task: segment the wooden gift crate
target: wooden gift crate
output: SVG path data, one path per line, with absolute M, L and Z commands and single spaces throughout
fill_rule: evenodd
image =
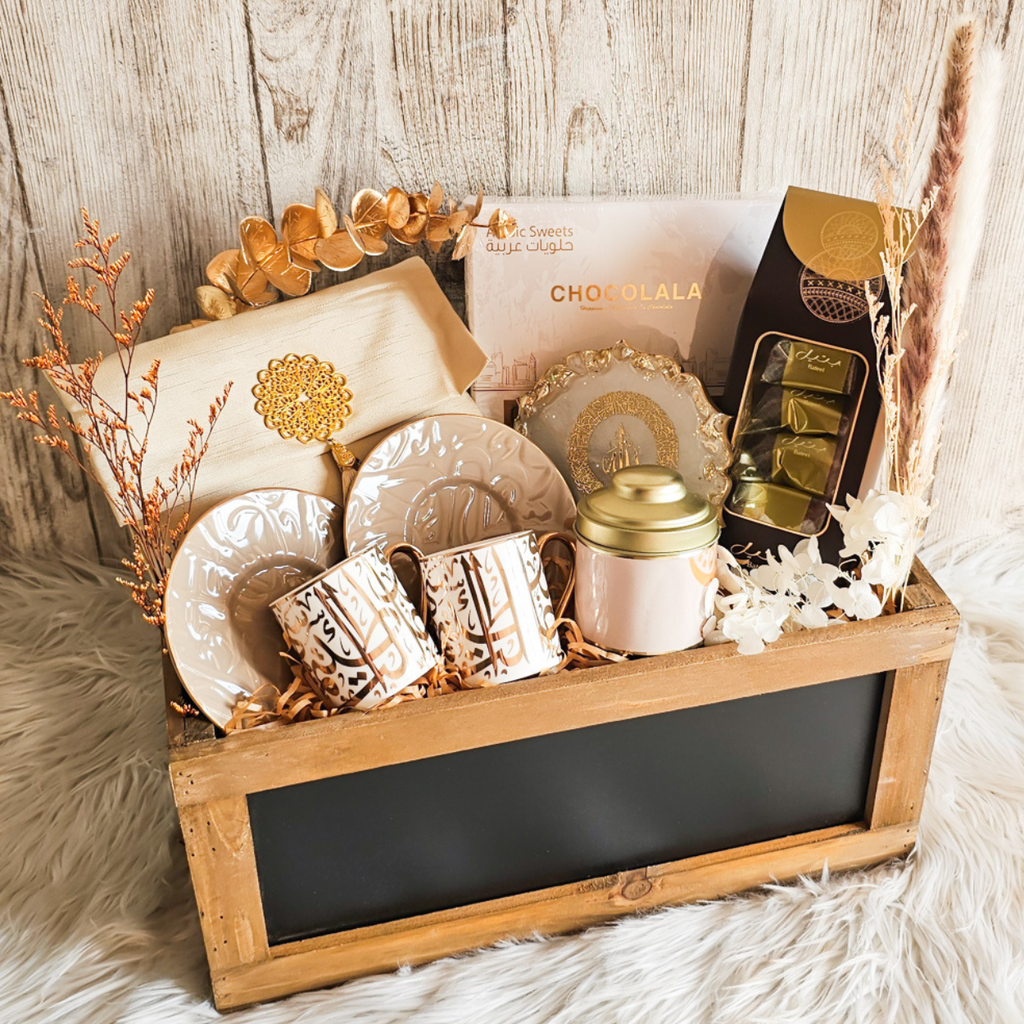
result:
M 755 658 L 739 656 L 729 644 L 404 704 L 389 710 L 216 737 L 211 726 L 170 713 L 170 770 L 204 934 L 216 1006 L 224 1010 L 468 950 L 506 938 L 573 931 L 623 914 L 723 895 L 807 873 L 869 865 L 907 852 L 915 841 L 944 682 L 959 615 L 931 577 L 918 564 L 901 613 L 783 637 Z M 167 672 L 170 697 L 181 691 L 173 672 Z

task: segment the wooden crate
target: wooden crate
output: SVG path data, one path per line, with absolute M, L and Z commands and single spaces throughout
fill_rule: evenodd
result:
M 786 636 L 756 657 L 740 657 L 729 644 L 410 703 L 385 711 L 215 737 L 210 726 L 170 714 L 170 772 L 200 914 L 217 1008 L 228 1009 L 484 946 L 505 938 L 565 932 L 659 906 L 711 898 L 807 873 L 869 865 L 907 852 L 915 841 L 944 682 L 958 624 L 958 613 L 925 570 L 917 565 L 900 614 Z M 865 797 L 861 818 L 659 863 L 640 863 L 601 877 L 574 877 L 559 884 L 409 916 L 283 942 L 269 942 L 250 814 L 250 795 L 348 776 L 419 761 L 522 741 L 615 723 L 689 709 L 742 710 L 744 699 L 783 693 L 804 701 L 823 683 L 880 673 L 877 721 L 868 740 Z M 315 837 L 295 835 L 296 856 Z M 168 673 L 169 695 L 179 693 L 178 680 Z

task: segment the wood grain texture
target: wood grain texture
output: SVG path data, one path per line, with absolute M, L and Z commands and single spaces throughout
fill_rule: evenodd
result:
M 364 3 L 312 4 L 298 0 L 249 0 L 246 8 L 251 44 L 251 73 L 256 93 L 269 208 L 277 222 L 289 202 L 312 203 L 315 187 L 323 187 L 336 202 L 377 178 L 376 111 L 373 83 L 373 45 Z
M 267 959 L 269 954 L 246 798 L 239 798 L 180 809 L 179 815 L 209 963 L 212 970 L 222 970 Z
M 348 715 L 271 730 L 250 731 L 172 749 L 170 771 L 177 804 L 188 806 L 331 776 L 529 737 L 809 685 L 841 677 L 948 661 L 959 620 L 953 607 L 948 605 L 787 636 L 753 659 L 737 655 L 732 644 L 523 681 L 515 686 L 469 691 L 389 709 L 386 715 Z
M 516 195 L 640 195 L 735 192 L 740 186 L 746 68 L 753 3 L 680 4 L 665 0 L 636 5 L 588 0 L 559 6 L 534 0 L 510 5 L 507 19 L 509 159 L 509 190 Z
M 34 432 L 5 411 L 0 420 L 0 553 L 46 549 L 60 531 L 69 549 L 93 557 L 100 554 L 89 508 L 85 476 L 74 465 L 32 440 Z M 51 401 L 51 390 L 39 380 L 39 375 L 23 366 L 21 361 L 34 353 L 40 330 L 31 330 L 39 305 L 33 294 L 41 290 L 40 261 L 26 200 L 19 155 L 15 144 L 3 82 L 0 78 L 0 104 L 4 121 L 0 134 L 0 299 L 0 390 L 39 389 L 44 403 Z
M 820 872 L 826 863 L 833 870 L 865 866 L 905 853 L 915 842 L 916 828 L 910 824 L 869 831 L 858 828 L 833 829 L 693 858 L 515 898 L 464 908 L 440 921 L 413 919 L 377 929 L 374 935 L 343 934 L 291 945 L 278 956 L 211 972 L 216 1005 L 220 1009 L 230 1009 L 367 974 L 425 962 L 505 939 L 576 930 L 643 909 L 713 898 L 773 881 Z
M 75 0 L 69 4 L 46 1 L 29 5 L 4 3 L 0 58 L 11 131 L 18 150 L 28 220 L 33 226 L 43 288 L 52 296 L 60 297 L 72 244 L 79 234 L 79 207 L 86 204 L 107 230 L 118 230 L 135 257 L 122 279 L 125 305 L 151 285 L 159 294 L 148 321 L 150 337 L 195 314 L 191 294 L 210 255 L 232 242 L 233 226 L 246 212 L 266 212 L 261 144 L 249 80 L 249 55 L 242 5 L 207 2 L 142 6 L 123 0 L 94 5 Z M 103 498 L 92 499 L 92 551 L 116 556 L 124 543 Z M 102 347 L 102 339 L 86 318 L 69 315 L 66 324 L 73 354 L 79 358 Z M 5 365 L 14 340 L 21 349 L 35 344 L 31 317 L 4 338 L 1 355 Z M 59 533 L 85 534 L 68 516 Z M 41 551 L 53 544 L 53 534 L 39 538 Z M 89 519 L 84 503 L 75 515 Z
M 716 4 L 613 0 L 418 2 L 414 0 L 308 0 L 86 4 L 85 0 L 0 0 L 0 67 L 6 124 L 0 135 L 0 194 L 6 201 L 0 382 L 33 383 L 15 364 L 36 342 L 31 290 L 59 293 L 82 202 L 117 229 L 136 256 L 129 284 L 157 288 L 150 337 L 195 314 L 192 292 L 210 255 L 233 244 L 235 223 L 246 213 L 278 216 L 290 201 L 308 201 L 317 183 L 340 201 L 364 184 L 427 187 L 435 176 L 456 194 L 481 186 L 491 193 L 636 195 L 776 190 L 793 183 L 869 196 L 876 152 L 888 146 L 908 86 L 920 113 L 913 140 L 923 153 L 931 139 L 942 40 L 955 7 L 938 0 L 763 0 Z M 1011 0 L 982 0 L 990 36 L 1005 51 L 1007 83 L 993 193 L 976 286 L 964 305 L 966 344 L 954 372 L 952 402 L 928 541 L 940 558 L 957 543 L 979 544 L 1024 521 L 1024 417 L 1004 415 L 1024 394 L 1024 291 L 1017 269 L 1024 258 L 1024 127 L 1015 115 L 1024 99 L 1023 15 Z M 115 554 L 122 543 L 102 500 L 47 452 L 30 448 L 8 416 L 0 429 L 0 527 L 5 548 L 47 551 L 57 528 L 66 552 Z M 464 309 L 461 265 L 431 261 L 457 310 Z M 75 336 L 76 354 L 90 352 L 98 338 L 86 330 Z M 340 279 L 324 271 L 317 286 Z M 406 254 L 396 245 L 385 263 Z
M 914 608 L 882 619 L 787 636 L 757 658 L 739 659 L 733 645 L 696 650 L 410 703 L 379 714 L 351 715 L 191 743 L 173 723 L 169 769 L 182 824 L 206 942 L 216 1006 L 228 1009 L 379 971 L 390 970 L 512 938 L 571 931 L 635 911 L 721 896 L 775 880 L 875 863 L 906 852 L 914 845 L 944 677 L 958 614 L 922 566 L 916 564 L 910 600 Z M 839 664 L 849 675 L 891 670 L 879 724 L 877 752 L 864 813 L 870 819 L 617 873 L 268 947 L 247 806 L 251 792 L 522 738 L 831 680 Z
M 885 727 L 880 737 L 881 745 L 869 788 L 868 823 L 873 828 L 919 819 L 923 802 L 934 739 L 949 662 L 909 667 L 895 672 L 887 685 L 882 716 Z

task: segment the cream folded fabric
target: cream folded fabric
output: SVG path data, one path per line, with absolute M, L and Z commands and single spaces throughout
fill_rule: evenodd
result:
M 465 392 L 482 370 L 487 359 L 456 313 L 422 259 L 412 257 L 396 265 L 324 290 L 138 345 L 133 360 L 133 386 L 156 358 L 160 360 L 159 397 L 145 462 L 147 483 L 157 476 L 166 481 L 182 454 L 189 417 L 206 423 L 209 404 L 229 380 L 234 385 L 199 471 L 193 518 L 220 500 L 253 488 L 292 487 L 341 501 L 341 476 L 326 444 L 283 439 L 255 410 L 257 375 L 273 359 L 312 354 L 346 375 L 352 394 L 353 415 L 334 437 L 361 456 L 386 429 L 422 416 L 453 412 L 480 413 Z M 108 354 L 96 375 L 96 391 L 119 406 L 123 403 L 123 377 L 117 358 Z M 93 466 L 109 496 L 117 491 L 106 465 L 94 459 Z M 79 421 L 84 411 L 62 395 L 70 415 Z

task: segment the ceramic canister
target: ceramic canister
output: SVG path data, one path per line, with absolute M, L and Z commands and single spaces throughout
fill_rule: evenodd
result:
M 702 625 L 711 613 L 716 586 L 716 548 L 720 527 L 716 510 L 701 497 L 688 491 L 681 476 L 672 468 L 646 465 L 625 467 L 613 474 L 611 484 L 584 497 L 579 504 L 575 527 L 577 539 L 576 620 L 585 638 L 607 649 L 636 654 L 662 654 L 695 646 L 702 641 Z

